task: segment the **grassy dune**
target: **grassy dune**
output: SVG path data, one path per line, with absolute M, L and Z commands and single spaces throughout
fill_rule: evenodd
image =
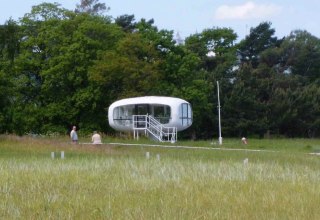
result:
M 251 140 L 246 148 L 271 150 L 261 152 L 218 150 L 181 149 L 139 146 L 131 147 L 112 145 L 94 146 L 69 144 L 67 139 L 33 138 L 21 138 L 13 136 L 0 136 L 0 219 L 7 219 L 320 219 L 320 157 L 307 154 L 311 152 L 317 152 L 320 145 L 320 140 Z M 210 142 L 181 142 L 180 145 L 218 148 Z M 243 147 L 238 140 L 225 140 L 225 147 L 237 149 Z M 59 159 L 61 150 L 65 152 L 65 159 Z M 56 159 L 51 159 L 51 152 L 56 152 Z M 150 159 L 145 158 L 146 152 L 150 152 Z M 249 161 L 246 165 L 243 161 L 246 157 Z M 109 140 L 115 142 L 120 140 Z

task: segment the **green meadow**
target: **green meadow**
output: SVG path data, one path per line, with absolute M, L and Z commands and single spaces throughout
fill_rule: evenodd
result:
M 225 139 L 222 146 L 217 145 L 216 141 L 182 141 L 175 144 L 161 144 L 142 139 L 138 141 L 127 139 L 104 138 L 105 145 L 94 146 L 89 144 L 72 145 L 67 137 L 23 137 L 3 135 L 0 139 L 0 219 L 220 219 L 320 219 L 320 157 L 311 153 L 320 153 L 320 139 L 249 139 L 248 145 L 243 145 L 239 139 Z M 148 144 L 155 144 L 164 146 L 148 146 Z M 89 138 L 84 138 L 82 142 L 88 142 Z M 63 150 L 65 158 L 60 158 Z M 124 144 L 137 144 L 131 147 Z M 182 146 L 197 148 L 182 148 Z

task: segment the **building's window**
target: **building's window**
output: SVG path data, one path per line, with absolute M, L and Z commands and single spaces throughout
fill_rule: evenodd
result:
M 127 105 L 123 106 L 120 106 L 115 108 L 113 112 L 113 119 L 116 125 L 129 126 L 133 125 L 132 124 L 132 118 L 134 107 L 134 105 Z
M 137 104 L 135 105 L 127 105 L 116 107 L 113 112 L 113 119 L 115 124 L 118 125 L 127 126 L 131 126 L 132 124 L 132 115 L 151 115 L 161 123 L 164 124 L 170 123 L 169 122 L 171 118 L 171 110 L 170 106 L 166 105 L 158 105 Z
M 192 110 L 190 104 L 186 103 L 182 103 L 184 104 L 181 104 L 180 109 L 180 117 L 182 125 L 183 126 L 187 126 L 192 124 Z
M 170 106 L 166 105 L 154 105 L 153 108 L 153 113 L 154 118 L 156 118 L 160 123 L 165 124 L 169 123 L 171 116 L 171 110 Z

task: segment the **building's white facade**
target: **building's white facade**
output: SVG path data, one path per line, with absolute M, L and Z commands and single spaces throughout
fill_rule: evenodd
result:
M 132 121 L 133 115 L 152 115 L 156 119 L 162 124 L 169 127 L 176 127 L 178 132 L 191 126 L 192 122 L 192 109 L 190 103 L 182 99 L 173 97 L 153 96 L 147 96 L 143 97 L 139 97 L 123 99 L 115 102 L 111 104 L 108 110 L 108 117 L 109 125 L 116 130 L 121 131 L 133 131 Z

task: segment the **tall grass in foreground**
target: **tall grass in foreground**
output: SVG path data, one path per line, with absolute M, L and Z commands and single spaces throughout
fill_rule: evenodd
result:
M 94 148 L 69 145 L 26 139 L 20 140 L 5 140 L 0 143 L 0 219 L 7 219 L 320 219 L 320 211 L 318 207 L 320 203 L 320 158 L 299 152 L 278 153 L 262 152 L 256 153 L 178 149 L 166 149 L 139 147 L 106 147 Z M 53 150 L 58 151 L 63 150 L 67 153 L 65 159 L 51 159 L 49 153 Z M 145 151 L 151 152 L 151 158 L 146 160 Z M 243 164 L 243 158 L 249 158 L 249 164 Z M 156 159 L 155 154 L 161 155 L 160 160 Z

